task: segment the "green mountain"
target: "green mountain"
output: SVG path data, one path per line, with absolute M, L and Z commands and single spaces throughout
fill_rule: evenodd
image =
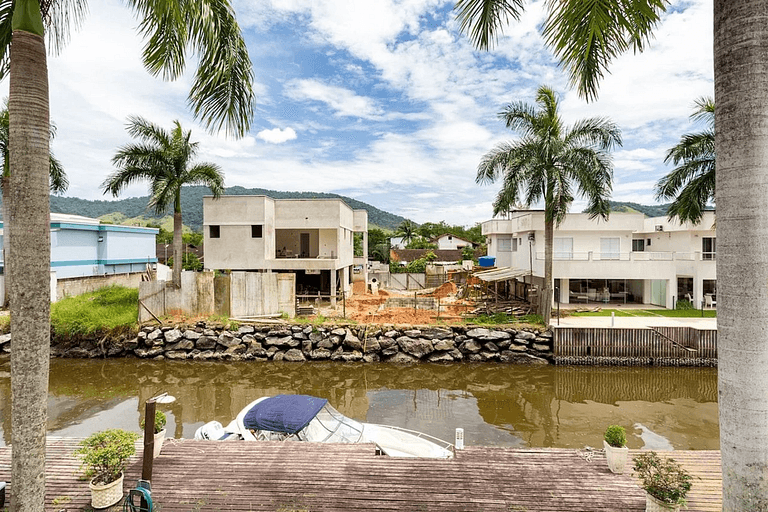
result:
M 151 219 L 160 219 L 171 212 L 159 216 L 147 208 L 148 196 L 136 197 L 119 200 L 88 200 L 71 197 L 51 196 L 50 197 L 50 207 L 52 212 L 93 217 L 101 217 L 118 212 L 128 218 L 143 217 Z M 392 230 L 405 220 L 403 217 L 384 211 L 364 202 L 336 194 L 309 192 L 286 192 L 255 188 L 251 189 L 236 186 L 225 189 L 225 195 L 263 195 L 278 199 L 340 198 L 353 209 L 365 209 L 368 213 L 368 222 Z M 182 208 L 184 224 L 196 231 L 201 231 L 203 222 L 203 196 L 212 194 L 206 186 L 192 186 L 182 188 Z
M 644 205 L 632 202 L 623 202 L 609 201 L 611 211 L 616 212 L 639 212 L 644 214 L 649 217 L 657 217 L 666 216 L 669 203 L 661 205 Z

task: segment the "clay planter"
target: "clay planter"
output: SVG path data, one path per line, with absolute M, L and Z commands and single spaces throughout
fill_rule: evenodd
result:
M 93 508 L 98 509 L 106 508 L 116 504 L 123 498 L 123 486 L 124 474 L 121 472 L 119 479 L 107 484 L 101 484 L 95 485 L 92 480 L 89 484 L 91 492 L 91 504 Z
M 154 434 L 154 442 L 153 457 L 155 458 L 159 456 L 161 452 L 162 447 L 165 437 L 166 433 L 166 429 L 164 429 L 159 432 Z
M 646 492 L 646 512 L 679 512 L 681 507 L 679 504 L 671 504 L 662 502 Z
M 619 448 L 611 446 L 605 441 L 603 441 L 605 454 L 609 468 L 614 474 L 623 474 L 628 455 L 628 450 L 627 446 Z

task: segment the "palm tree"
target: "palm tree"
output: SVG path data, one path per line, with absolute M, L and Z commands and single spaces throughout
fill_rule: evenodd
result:
M 10 184 L 8 225 L 10 229 L 8 261 L 16 262 L 9 267 L 12 336 L 24 343 L 14 343 L 11 350 L 13 474 L 14 478 L 13 509 L 20 512 L 43 511 L 45 484 L 44 473 L 50 330 L 50 294 L 49 290 L 50 248 L 48 191 L 49 187 L 49 100 L 45 34 L 54 52 L 67 41 L 71 24 L 76 26 L 84 19 L 87 9 L 85 0 L 0 0 L 0 80 L 9 75 L 9 154 Z M 137 17 L 139 30 L 147 39 L 142 60 L 150 73 L 172 81 L 183 73 L 187 49 L 192 49 L 199 60 L 188 101 L 194 113 L 211 130 L 223 128 L 229 133 L 242 136 L 249 128 L 253 115 L 252 66 L 229 0 L 203 0 L 190 2 L 127 0 Z
M 574 198 L 574 184 L 589 201 L 587 211 L 592 219 L 599 216 L 607 220 L 610 210 L 608 198 L 612 189 L 612 163 L 609 151 L 616 145 L 622 145 L 620 131 L 614 123 L 604 118 L 592 118 L 579 121 L 573 127 L 566 127 L 560 118 L 558 100 L 554 90 L 542 85 L 537 92 L 536 101 L 538 108 L 522 102 L 510 104 L 499 115 L 507 126 L 521 135 L 519 140 L 500 144 L 484 156 L 478 166 L 476 181 L 482 184 L 502 180 L 502 187 L 494 203 L 494 216 L 506 212 L 521 200 L 528 206 L 543 200 L 545 211 L 545 276 L 540 308 L 545 324 L 549 324 L 553 297 L 552 265 L 554 228 L 563 221 Z
M 406 219 L 396 228 L 395 236 L 401 237 L 403 246 L 408 245 L 417 235 L 417 226 L 412 220 Z
M 704 121 L 708 127 L 702 132 L 686 134 L 681 138 L 680 142 L 667 152 L 665 163 L 672 162 L 677 167 L 656 183 L 656 200 L 673 200 L 668 210 L 669 219 L 676 217 L 682 222 L 700 223 L 702 216 L 702 212 L 708 203 L 714 201 L 716 188 L 715 157 L 715 105 L 712 97 L 703 97 L 695 101 L 696 108 L 691 117 L 694 121 Z
M 716 195 L 720 248 L 717 258 L 719 340 L 718 344 L 719 402 L 723 483 L 723 511 L 768 510 L 768 488 L 765 484 L 768 462 L 768 377 L 765 370 L 768 359 L 768 345 L 760 334 L 768 331 L 768 303 L 760 283 L 768 282 L 768 213 L 764 200 L 768 193 L 768 154 L 761 149 L 768 147 L 768 104 L 763 100 L 768 94 L 768 82 L 762 70 L 768 68 L 768 53 L 762 50 L 768 37 L 768 26 L 763 21 L 768 14 L 768 8 L 763 0 L 714 0 L 714 64 L 715 92 L 718 108 L 715 142 L 716 166 L 721 170 L 716 176 Z M 582 0 L 547 1 L 550 13 L 544 28 L 545 37 L 583 96 L 590 100 L 596 96 L 598 84 L 612 59 L 629 48 L 642 50 L 666 5 L 665 0 L 618 0 L 591 3 L 588 10 Z M 518 19 L 524 4 L 522 0 L 457 0 L 456 8 L 463 31 L 470 33 L 478 49 L 488 49 L 509 19 Z
M 200 185 L 209 186 L 214 197 L 219 198 L 224 190 L 224 180 L 222 171 L 218 165 L 211 163 L 199 163 L 192 165 L 192 161 L 197 154 L 198 142 L 190 142 L 191 131 L 183 131 L 179 121 L 174 121 L 174 129 L 169 132 L 140 117 L 130 117 L 127 130 L 132 137 L 140 139 L 142 143 L 123 146 L 113 158 L 113 163 L 118 169 L 103 182 L 102 187 L 105 194 L 110 193 L 116 197 L 127 186 L 135 181 L 148 180 L 150 184 L 150 207 L 154 208 L 155 212 L 162 215 L 173 205 L 174 215 L 173 254 L 173 284 L 177 287 L 181 286 L 182 254 L 183 248 L 182 233 L 181 188 L 186 185 Z

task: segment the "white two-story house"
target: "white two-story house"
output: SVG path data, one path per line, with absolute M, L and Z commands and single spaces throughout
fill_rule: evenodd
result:
M 553 274 L 556 292 L 555 300 L 564 303 L 638 303 L 673 308 L 678 299 L 690 300 L 696 307 L 716 305 L 716 240 L 714 211 L 706 211 L 699 225 L 672 223 L 665 217 L 648 218 L 643 213 L 611 213 L 609 220 L 590 220 L 588 214 L 570 213 L 554 233 L 553 258 Z M 512 211 L 507 218 L 487 221 L 482 224 L 482 233 L 486 236 L 489 256 L 495 256 L 497 266 L 507 266 L 529 271 L 535 276 L 544 277 L 544 212 L 540 210 Z
M 354 256 L 354 233 L 363 233 L 363 255 L 367 255 L 367 211 L 354 210 L 340 199 L 274 199 L 264 196 L 225 196 L 215 199 L 209 196 L 204 198 L 204 228 L 205 268 L 211 270 L 267 271 L 296 273 L 297 295 L 320 293 L 334 302 L 339 291 L 349 292 L 353 265 L 362 265 L 363 272 L 367 272 L 367 264 Z

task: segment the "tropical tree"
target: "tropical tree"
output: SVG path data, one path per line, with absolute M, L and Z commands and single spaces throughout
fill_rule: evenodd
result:
M 682 222 L 697 224 L 701 221 L 703 211 L 707 204 L 714 201 L 716 188 L 715 157 L 715 105 L 712 97 L 703 97 L 695 101 L 696 108 L 691 117 L 694 121 L 706 123 L 706 129 L 700 132 L 685 134 L 677 144 L 667 152 L 665 163 L 672 163 L 677 166 L 656 184 L 656 200 L 673 200 L 668 209 L 669 218 L 677 218 Z
M 406 219 L 398 226 L 395 232 L 395 236 L 402 238 L 402 244 L 406 245 L 410 243 L 417 235 L 417 225 L 412 220 Z
M 218 165 L 211 163 L 192 163 L 198 151 L 198 142 L 190 142 L 191 130 L 184 132 L 179 121 L 174 121 L 174 127 L 170 132 L 140 117 L 131 116 L 126 130 L 132 137 L 140 139 L 141 143 L 128 145 L 121 147 L 113 158 L 113 163 L 118 169 L 102 183 L 103 192 L 118 196 L 123 189 L 134 182 L 146 180 L 150 182 L 150 206 L 157 214 L 162 215 L 172 206 L 174 214 L 173 253 L 175 262 L 182 262 L 183 242 L 182 229 L 181 190 L 184 185 L 203 185 L 209 187 L 214 197 L 219 198 L 224 193 L 224 180 L 222 171 Z M 182 264 L 174 264 L 172 278 L 174 286 L 180 287 Z
M 13 509 L 19 512 L 44 510 L 45 478 L 44 474 L 49 358 L 50 322 L 49 141 L 49 99 L 45 36 L 47 32 L 50 47 L 56 52 L 67 41 L 70 30 L 83 20 L 87 11 L 86 0 L 0 0 L 0 81 L 9 75 L 9 144 L 10 194 L 3 199 L 8 202 L 9 249 L 7 269 L 10 281 L 11 331 L 16 341 L 11 348 L 12 414 L 12 473 L 14 477 Z M 253 116 L 252 66 L 229 0 L 205 0 L 189 2 L 126 0 L 138 18 L 139 31 L 147 38 L 142 60 L 150 73 L 172 81 L 183 73 L 187 49 L 192 49 L 199 60 L 188 101 L 195 115 L 211 130 L 226 129 L 228 134 L 243 135 L 248 129 Z
M 523 102 L 511 103 L 499 115 L 509 128 L 521 135 L 520 139 L 499 145 L 484 156 L 478 166 L 476 180 L 480 184 L 502 181 L 502 186 L 493 205 L 493 215 L 507 212 L 513 205 L 520 201 L 529 206 L 540 201 L 544 201 L 545 239 L 545 269 L 544 284 L 541 296 L 541 313 L 545 323 L 549 324 L 553 297 L 553 280 L 552 269 L 554 228 L 563 221 L 574 198 L 574 185 L 588 201 L 586 212 L 593 218 L 599 216 L 607 220 L 610 210 L 608 198 L 612 189 L 612 161 L 610 153 L 614 146 L 622 144 L 620 131 L 615 124 L 605 118 L 592 118 L 579 121 L 571 127 L 565 126 L 559 114 L 558 98 L 553 90 L 542 85 L 537 92 L 536 101 L 538 108 Z
M 714 61 L 715 95 L 718 107 L 715 141 L 716 165 L 716 198 L 720 244 L 717 258 L 718 290 L 718 341 L 719 403 L 723 481 L 723 511 L 768 510 L 768 399 L 768 373 L 768 345 L 760 334 L 768 331 L 768 303 L 762 283 L 768 282 L 768 213 L 764 200 L 768 193 L 768 153 L 761 149 L 768 147 L 768 80 L 763 70 L 768 68 L 768 52 L 764 51 L 768 27 L 763 21 L 768 15 L 768 6 L 764 0 L 714 0 Z M 549 15 L 544 27 L 545 39 L 558 57 L 582 96 L 590 99 L 596 96 L 599 82 L 613 58 L 630 48 L 642 50 L 666 5 L 665 0 L 615 0 L 587 3 L 582 0 L 546 1 Z M 488 49 L 509 19 L 518 19 L 525 3 L 521 0 L 458 0 L 456 7 L 462 30 L 469 33 L 478 48 Z

